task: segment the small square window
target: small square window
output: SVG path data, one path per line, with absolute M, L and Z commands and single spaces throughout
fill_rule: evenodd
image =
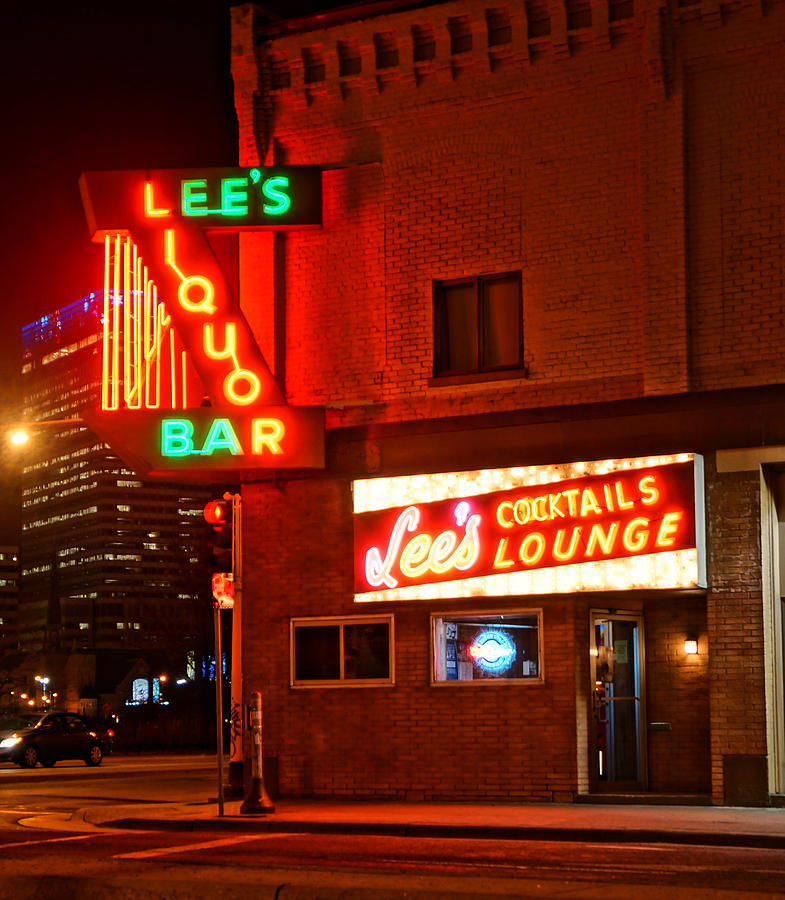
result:
M 503 274 L 434 283 L 434 377 L 462 375 L 523 368 L 521 279 L 519 273 Z
M 391 684 L 393 680 L 392 616 L 378 617 L 350 617 L 343 619 L 292 619 L 291 624 L 291 684 L 295 686 L 309 685 L 364 684 Z
M 465 613 L 432 616 L 433 658 L 433 683 L 468 683 L 501 681 L 542 682 L 540 639 L 540 612 L 527 610 L 490 614 Z

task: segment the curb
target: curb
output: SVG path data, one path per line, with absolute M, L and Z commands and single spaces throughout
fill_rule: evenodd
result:
M 284 835 L 298 833 L 390 836 L 417 838 L 461 838 L 477 840 L 548 841 L 583 843 L 631 843 L 753 847 L 764 849 L 785 849 L 785 835 L 706 831 L 669 831 L 641 828 L 609 828 L 595 829 L 564 827 L 468 825 L 368 822 L 328 822 L 270 819 L 250 816 L 241 818 L 232 817 L 218 818 L 188 817 L 184 818 L 126 817 L 97 821 L 88 818 L 89 810 L 84 810 L 84 818 L 93 824 L 111 828 L 193 832 L 200 831 L 260 832 Z

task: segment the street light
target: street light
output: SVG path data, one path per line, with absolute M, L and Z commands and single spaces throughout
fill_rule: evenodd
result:
M 15 447 L 22 447 L 30 441 L 31 437 L 31 431 L 42 428 L 59 427 L 70 425 L 84 425 L 83 418 L 75 417 L 76 418 L 55 419 L 51 419 L 39 421 L 25 421 L 11 424 L 7 426 L 7 441 Z
M 35 675 L 34 680 L 41 685 L 42 697 L 42 705 L 46 705 L 51 703 L 51 699 L 47 695 L 47 688 L 50 682 L 49 676 Z

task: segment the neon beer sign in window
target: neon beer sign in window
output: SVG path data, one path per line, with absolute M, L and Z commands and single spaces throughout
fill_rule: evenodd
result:
M 385 500 L 368 500 L 376 482 L 398 482 L 393 495 L 402 496 L 401 479 L 380 479 L 355 483 L 355 591 L 357 600 L 552 592 L 697 585 L 703 580 L 702 549 L 703 523 L 700 458 L 685 454 L 653 460 L 624 460 L 564 467 L 551 482 L 543 469 L 496 470 L 497 483 L 520 481 L 519 485 L 497 490 L 481 490 L 471 496 L 450 495 L 451 475 L 427 476 L 430 487 L 441 482 L 443 498 L 418 501 L 414 492 L 408 506 L 387 506 Z
M 320 227 L 321 221 L 321 171 L 315 166 L 298 166 L 84 173 L 79 184 L 91 234 L 105 245 L 103 384 L 101 410 L 114 418 L 89 410 L 85 420 L 125 458 L 135 458 L 137 467 L 148 473 L 245 468 L 323 467 L 323 418 L 306 408 L 288 408 L 285 415 L 276 414 L 286 401 L 229 287 L 207 239 L 208 232 Z M 159 419 L 132 417 L 131 423 L 121 422 L 129 411 L 161 410 Z M 200 411 L 206 394 L 215 413 L 209 419 Z M 154 439 L 138 427 L 143 421 L 155 431 Z M 162 415 L 170 411 L 183 412 L 178 419 Z M 295 434 L 304 446 L 294 447 Z

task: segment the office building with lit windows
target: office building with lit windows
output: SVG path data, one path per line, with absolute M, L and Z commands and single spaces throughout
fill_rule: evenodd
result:
M 173 665 L 187 653 L 211 644 L 209 585 L 198 558 L 205 525 L 201 514 L 211 488 L 144 482 L 131 473 L 78 419 L 81 410 L 100 403 L 100 358 L 103 297 L 101 290 L 36 320 L 23 329 L 23 388 L 26 417 L 36 422 L 52 423 L 33 428 L 22 470 L 21 576 L 19 602 L 19 645 L 22 650 L 101 653 L 118 650 L 169 654 Z
M 6 653 L 16 648 L 17 637 L 18 593 L 18 547 L 14 545 L 0 545 L 0 653 Z

